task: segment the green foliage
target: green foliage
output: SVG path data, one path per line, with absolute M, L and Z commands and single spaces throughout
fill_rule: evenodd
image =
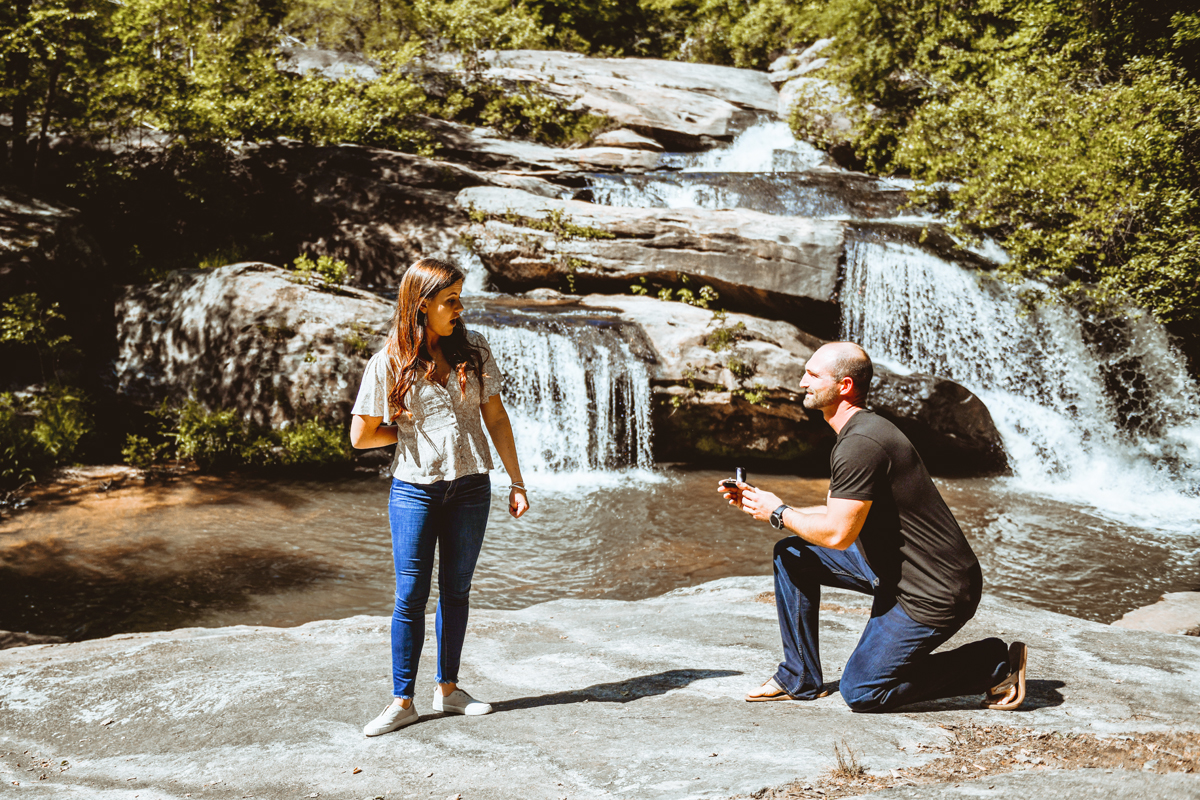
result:
M 361 358 L 369 358 L 372 354 L 371 342 L 366 338 L 366 334 L 374 334 L 367 325 L 356 321 L 351 323 L 349 333 L 345 336 L 344 341 L 351 353 Z
M 745 380 L 753 376 L 755 372 L 754 365 L 744 361 L 740 358 L 732 355 L 726 362 L 726 367 L 734 377 L 740 380 Z
M 217 472 L 240 468 L 307 468 L 330 467 L 347 464 L 352 458 L 345 431 L 313 419 L 273 429 L 251 424 L 232 409 L 210 411 L 197 401 L 190 399 L 181 404 L 164 403 L 152 414 L 155 424 L 147 436 L 129 434 L 121 453 L 127 463 L 147 470 L 171 457 L 194 462 L 202 471 Z
M 33 480 L 36 472 L 48 465 L 48 458 L 35 437 L 26 416 L 22 414 L 23 404 L 10 393 L 0 393 L 0 489 L 12 489 Z
M 304 254 L 294 259 L 293 266 L 297 281 L 321 288 L 336 288 L 342 286 L 348 278 L 349 270 L 347 263 L 327 255 L 320 255 L 315 262 Z
M 732 394 L 741 398 L 751 405 L 762 406 L 768 406 L 769 390 L 759 382 L 748 388 L 745 387 L 733 390 Z
M 36 404 L 37 412 L 32 434 L 49 458 L 56 464 L 71 463 L 79 453 L 82 442 L 93 433 L 94 422 L 89 410 L 90 402 L 80 391 L 64 386 L 54 386 L 38 398 Z
M 595 134 L 613 126 L 612 121 L 605 117 L 573 109 L 561 100 L 543 93 L 533 86 L 524 85 L 514 92 L 509 92 L 500 87 L 483 84 L 474 86 L 455 98 L 462 106 L 447 116 L 493 128 L 504 137 L 525 139 L 545 144 L 559 146 L 588 143 Z M 483 108 L 473 113 L 467 111 L 481 104 Z
M 705 344 L 712 351 L 718 353 L 732 348 L 736 342 L 742 338 L 746 329 L 745 323 L 740 321 L 732 325 L 727 325 L 724 318 L 720 318 L 720 323 L 714 330 L 705 337 Z
M 662 287 L 656 292 L 656 297 L 661 300 L 671 302 L 680 302 L 700 308 L 709 309 L 713 307 L 719 299 L 719 293 L 713 287 L 705 285 L 697 291 L 693 291 L 690 287 L 690 278 L 686 275 L 679 273 L 676 278 L 683 286 L 677 289 Z M 638 283 L 630 286 L 630 292 L 635 295 L 646 296 L 649 292 L 646 276 L 641 276 Z
M 1069 66 L 1056 59 L 1046 59 L 1032 72 L 1024 65 L 1000 72 L 983 92 L 966 92 L 923 106 L 901 139 L 896 158 L 926 182 L 961 180 L 953 199 L 960 232 L 998 232 L 1013 260 L 1006 268 L 1017 276 L 1031 275 L 1050 280 L 1072 293 L 1088 284 L 1100 299 L 1128 298 L 1166 320 L 1192 319 L 1200 310 L 1200 151 L 1200 88 L 1158 63 L 1134 61 L 1125 81 L 1063 88 L 1072 78 Z
M 1192 4 L 1176 0 L 1150 5 L 1123 0 L 1100 6 L 1063 0 L 1032 4 L 1010 0 L 955 5 L 894 0 L 832 0 L 807 10 L 811 35 L 834 36 L 833 66 L 822 71 L 848 99 L 855 127 L 851 137 L 858 154 L 873 171 L 911 173 L 924 187 L 914 201 L 941 200 L 960 237 L 994 236 L 1013 258 L 1002 270 L 1015 280 L 1032 277 L 1051 282 L 1053 298 L 1139 304 L 1166 323 L 1200 320 L 1200 32 L 1200 18 Z M 795 114 L 792 126 L 827 147 L 832 139 L 802 125 L 808 114 Z
M 57 302 L 46 306 L 36 293 L 25 293 L 14 297 L 0 304 L 0 344 L 31 348 L 36 352 L 43 380 L 46 380 L 45 363 L 49 357 L 53 370 L 57 374 L 59 361 L 62 356 L 73 351 L 70 336 L 58 332 L 66 318 L 61 314 Z
M 10 393 L 0 393 L 0 488 L 10 489 L 35 479 L 36 475 L 58 465 L 73 463 L 94 431 L 94 422 L 89 410 L 90 400 L 79 390 L 55 384 L 44 393 L 33 397 L 23 397 Z
M 148 470 L 164 460 L 170 447 L 169 442 L 151 442 L 149 438 L 133 434 L 127 434 L 124 446 L 121 451 L 123 462 L 140 469 Z
M 318 420 L 311 419 L 306 421 L 280 429 L 276 433 L 278 442 L 282 450 L 278 457 L 280 463 L 286 466 L 303 467 L 317 467 L 348 462 L 352 458 L 347 437 L 344 431 L 328 427 Z

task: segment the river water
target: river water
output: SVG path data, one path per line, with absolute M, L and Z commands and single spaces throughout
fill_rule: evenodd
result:
M 387 478 L 372 474 L 329 481 L 270 481 L 252 478 L 184 477 L 163 485 L 82 492 L 70 501 L 39 505 L 0 524 L 0 629 L 56 634 L 74 639 L 179 627 L 240 625 L 296 626 L 312 620 L 391 612 L 393 580 L 386 514 Z M 722 472 L 662 467 L 577 477 L 539 476 L 531 480 L 533 509 L 519 522 L 505 513 L 506 495 L 495 490 L 492 515 L 474 583 L 473 606 L 516 609 L 560 597 L 635 600 L 729 575 L 768 575 L 776 531 L 726 506 L 713 489 Z M 982 562 L 988 593 L 1105 623 L 1172 590 L 1200 589 L 1200 534 L 1122 525 L 1067 503 L 1053 501 L 1010 486 L 1011 479 L 954 479 L 937 481 Z M 797 506 L 822 502 L 827 481 L 762 474 L 751 479 Z
M 746 208 L 769 214 L 843 220 L 850 244 L 841 280 L 842 335 L 864 343 L 875 358 L 897 371 L 923 371 L 956 380 L 983 398 L 997 424 L 1013 474 L 1001 479 L 939 479 L 939 486 L 983 563 L 987 592 L 1104 623 L 1167 592 L 1200 589 L 1200 390 L 1161 329 L 1137 313 L 1099 318 L 1059 306 L 1030 306 L 1021 299 L 1039 287 L 1009 285 L 924 247 L 902 232 L 935 223 L 934 210 L 904 208 L 903 183 L 838 171 L 776 121 L 752 128 L 721 151 L 668 157 L 672 169 L 645 175 L 592 176 L 585 191 L 599 204 L 648 207 Z M 520 522 L 509 518 L 498 493 L 472 596 L 477 607 L 518 608 L 561 597 L 633 600 L 726 576 L 768 574 L 775 531 L 723 506 L 713 487 L 725 473 L 652 464 L 650 360 L 614 315 L 564 308 L 530 309 L 527 302 L 491 295 L 472 308 L 468 324 L 486 334 L 504 374 L 503 387 L 534 509 Z M 393 577 L 385 511 L 387 481 L 373 473 L 327 482 L 184 476 L 162 485 L 84 491 L 0 522 L 0 629 L 64 635 L 74 639 L 185 626 L 296 625 L 317 619 L 390 613 Z M 820 503 L 828 486 L 824 481 L 765 474 L 752 479 L 795 505 Z M 472 293 L 482 294 L 488 280 L 477 258 L 463 257 Z M 984 242 L 975 251 L 996 263 L 1006 256 Z

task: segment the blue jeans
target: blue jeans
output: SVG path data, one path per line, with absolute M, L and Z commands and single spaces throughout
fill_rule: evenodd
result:
M 839 693 L 854 712 L 882 712 L 922 700 L 982 693 L 1008 675 L 1007 645 L 997 637 L 966 644 L 950 652 L 931 653 L 951 638 L 966 622 L 944 627 L 925 626 L 909 617 L 891 593 L 881 589 L 879 581 L 855 545 L 843 551 L 812 545 L 795 536 L 777 542 L 774 553 L 776 604 L 785 657 L 774 677 L 781 687 L 796 699 L 814 699 L 822 692 L 823 680 L 818 642 L 820 591 L 821 585 L 861 592 L 874 597 L 870 619 L 842 674 Z
M 412 698 L 425 635 L 425 619 L 436 545 L 440 553 L 438 581 L 439 593 L 435 622 L 438 647 L 437 682 L 456 683 L 468 617 L 471 581 L 483 540 L 491 502 L 490 477 L 485 473 L 429 484 L 415 484 L 393 479 L 388 506 L 396 580 L 395 603 L 391 626 L 394 697 Z

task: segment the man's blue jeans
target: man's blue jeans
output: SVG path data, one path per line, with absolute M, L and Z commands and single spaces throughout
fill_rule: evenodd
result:
M 777 542 L 774 553 L 776 603 L 785 657 L 774 677 L 781 687 L 796 699 L 814 699 L 821 693 L 823 681 L 818 642 L 821 585 L 861 592 L 875 597 L 870 619 L 842 674 L 839 693 L 854 712 L 881 712 L 924 700 L 985 692 L 1008 674 L 1007 646 L 995 637 L 967 644 L 949 652 L 931 653 L 952 637 L 965 623 L 940 628 L 923 625 L 908 617 L 893 595 L 880 589 L 880 583 L 855 545 L 843 551 L 812 545 L 795 536 Z
M 471 581 L 483 540 L 491 502 L 490 477 L 485 473 L 424 485 L 393 479 L 388 505 L 396 579 L 395 604 L 391 626 L 394 697 L 412 698 L 425 635 L 425 619 L 436 546 L 440 554 L 438 581 L 439 593 L 435 622 L 438 647 L 437 682 L 456 682 L 468 618 Z

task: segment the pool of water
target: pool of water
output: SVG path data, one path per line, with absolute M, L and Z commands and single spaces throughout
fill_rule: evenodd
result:
M 373 474 L 326 481 L 183 477 L 164 484 L 81 492 L 69 499 L 38 505 L 0 522 L 0 629 L 60 635 L 75 639 L 190 626 L 262 625 L 291 626 L 314 620 L 391 612 L 393 580 L 386 512 L 387 479 Z M 518 522 L 505 513 L 506 494 L 495 491 L 492 517 L 474 581 L 473 606 L 512 609 L 562 597 L 633 600 L 727 576 L 768 574 L 776 531 L 724 505 L 713 488 L 724 473 L 664 467 L 652 471 L 529 479 L 533 509 Z M 1200 533 L 1139 528 L 1095 516 L 1086 509 L 1021 492 L 1004 479 L 951 479 L 937 482 L 983 564 L 987 592 L 1103 623 L 1155 600 L 1164 592 L 1200 588 Z M 821 503 L 828 482 L 787 476 L 751 476 L 794 506 Z

